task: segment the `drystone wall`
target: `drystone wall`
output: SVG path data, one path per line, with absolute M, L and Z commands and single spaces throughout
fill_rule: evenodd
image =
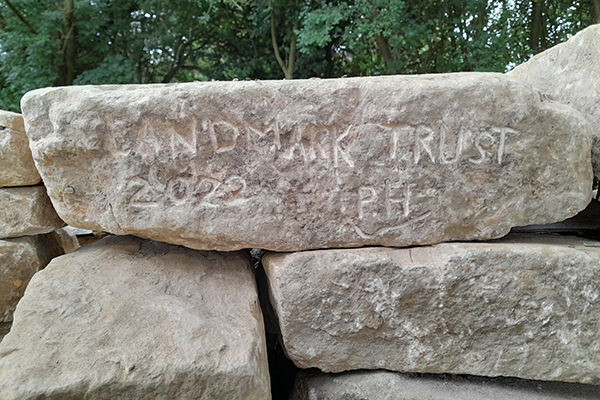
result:
M 60 238 L 50 233 L 66 225 L 56 213 L 47 195 L 44 186 L 39 185 L 41 179 L 32 158 L 22 116 L 13 112 L 0 111 L 0 325 L 13 321 L 13 313 L 18 301 L 22 297 L 28 282 L 35 273 L 45 267 L 51 259 L 63 253 Z
M 584 96 L 576 109 L 556 101 L 537 86 L 503 74 L 470 73 L 423 76 L 269 82 L 222 82 L 162 85 L 51 88 L 29 92 L 23 99 L 24 125 L 16 114 L 0 133 L 0 151 L 19 160 L 0 164 L 4 186 L 32 186 L 0 189 L 0 272 L 0 315 L 14 324 L 0 344 L 0 399 L 87 399 L 326 399 L 600 399 L 600 242 L 590 238 L 509 233 L 512 227 L 562 222 L 585 208 L 593 197 L 592 138 L 597 129 L 588 111 L 599 108 L 597 97 Z M 106 238 L 59 257 L 53 231 L 65 223 L 75 227 L 110 233 Z M 281 391 L 274 348 L 280 347 L 300 371 L 293 391 Z M 24 175 L 20 161 L 36 167 L 43 182 L 9 178 Z M 562 46 L 596 46 L 588 30 Z M 281 339 L 268 345 L 271 335 Z

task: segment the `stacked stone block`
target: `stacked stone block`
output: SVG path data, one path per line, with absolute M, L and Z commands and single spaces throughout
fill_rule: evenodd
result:
M 32 158 L 22 116 L 13 112 L 0 111 L 0 324 L 7 324 L 12 321 L 14 309 L 33 274 L 45 267 L 51 259 L 63 253 L 57 237 L 50 233 L 65 225 L 55 212 L 43 186 L 39 184 L 41 180 Z
M 57 398 L 182 398 L 270 399 L 265 337 L 248 247 L 270 250 L 263 262 L 285 352 L 298 367 L 336 373 L 359 369 L 363 372 L 325 375 L 314 370 L 300 373 L 292 399 L 394 398 L 399 399 L 468 399 L 472 390 L 488 398 L 547 399 L 561 393 L 572 399 L 595 398 L 600 380 L 598 242 L 571 237 L 507 234 L 512 227 L 563 221 L 584 209 L 592 197 L 592 126 L 581 113 L 521 81 L 501 74 L 468 73 L 351 79 L 268 82 L 222 82 L 167 85 L 51 88 L 30 92 L 21 101 L 33 157 L 59 215 L 71 226 L 116 234 L 57 259 L 35 276 L 15 313 L 15 327 L 0 345 L 0 392 L 8 399 Z M 498 386 L 486 378 L 454 380 L 445 393 L 437 381 L 405 372 L 531 379 Z M 393 389 L 377 391 L 384 381 Z

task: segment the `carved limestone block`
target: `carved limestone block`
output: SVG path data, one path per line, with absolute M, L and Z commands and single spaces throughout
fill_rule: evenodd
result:
M 72 226 L 121 234 L 131 234 L 200 249 L 233 250 L 243 248 L 260 248 L 282 251 L 375 244 L 393 246 L 435 243 L 448 240 L 479 240 L 504 236 L 511 227 L 564 220 L 584 208 L 591 198 L 592 174 L 590 159 L 591 136 L 589 124 L 579 113 L 569 107 L 543 99 L 529 86 L 500 74 L 466 73 L 458 74 L 291 81 L 219 82 L 161 85 L 47 88 L 30 92 L 23 98 L 22 107 L 34 157 L 60 216 Z

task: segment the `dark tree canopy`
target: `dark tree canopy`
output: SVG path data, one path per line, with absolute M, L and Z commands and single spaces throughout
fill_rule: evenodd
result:
M 580 30 L 600 20 L 600 0 L 402 0 L 359 0 L 337 1 L 301 0 L 95 0 L 0 0 L 0 109 L 19 111 L 19 99 L 25 92 L 39 87 L 80 84 L 177 82 L 197 80 L 268 79 L 452 72 L 457 71 L 503 71 L 566 39 Z

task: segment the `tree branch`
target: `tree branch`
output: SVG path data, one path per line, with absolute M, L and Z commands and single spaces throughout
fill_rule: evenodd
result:
M 287 76 L 287 69 L 283 60 L 281 57 L 278 46 L 276 37 L 275 24 L 274 11 L 272 3 L 271 6 L 271 33 L 272 43 L 275 55 L 278 62 L 285 75 Z
M 37 34 L 37 32 L 33 27 L 22 15 L 11 3 L 9 0 L 4 0 L 5 3 L 17 17 L 22 23 L 26 25 L 31 34 Z
M 297 38 L 295 31 L 297 30 L 297 26 L 295 24 L 292 28 L 292 37 L 290 45 L 290 51 L 288 59 L 288 67 L 286 77 L 286 79 L 293 79 L 293 75 L 295 58 Z

